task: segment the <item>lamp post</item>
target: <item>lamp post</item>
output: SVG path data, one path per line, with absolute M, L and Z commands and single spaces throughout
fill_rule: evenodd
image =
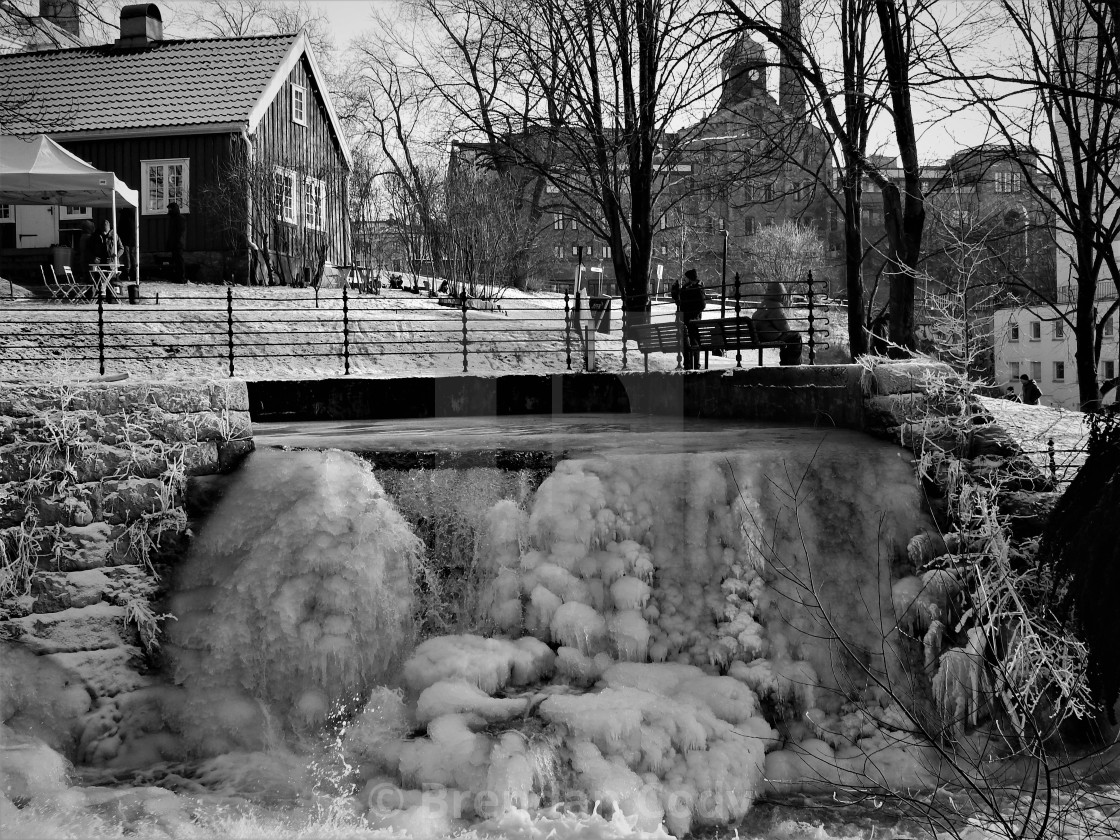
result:
M 721 219 L 721 231 L 723 235 L 722 263 L 721 276 L 721 318 L 726 317 L 726 275 L 727 261 L 728 231 L 723 219 Z

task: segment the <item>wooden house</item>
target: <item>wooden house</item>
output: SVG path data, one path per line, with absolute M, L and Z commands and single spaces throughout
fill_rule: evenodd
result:
M 349 149 L 310 44 L 303 34 L 209 39 L 163 40 L 161 15 L 155 3 L 123 7 L 118 40 L 106 45 L 0 55 L 0 71 L 8 101 L 22 104 L 3 127 L 4 134 L 44 133 L 99 169 L 111 171 L 141 193 L 139 246 L 141 278 L 169 275 L 169 204 L 177 202 L 183 215 L 185 276 L 198 281 L 313 283 L 327 265 L 348 263 L 347 180 L 351 164 Z M 103 212 L 81 207 L 0 207 L 0 272 L 35 276 L 50 246 L 72 244 L 83 221 L 92 218 L 99 227 Z M 116 226 L 129 246 L 131 225 Z

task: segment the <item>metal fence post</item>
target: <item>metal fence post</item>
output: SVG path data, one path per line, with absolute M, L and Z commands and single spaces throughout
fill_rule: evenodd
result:
M 808 351 L 809 365 L 815 365 L 815 341 L 814 337 L 815 333 L 814 326 L 814 280 L 812 271 L 809 269 L 807 277 L 808 322 Z
M 1056 482 L 1057 469 L 1056 464 L 1054 439 L 1052 437 L 1048 439 L 1047 446 L 1048 460 L 1050 476 L 1052 481 Z
M 229 377 L 234 377 L 234 332 L 233 309 L 233 293 L 232 286 L 227 287 L 227 341 L 228 357 Z
M 343 316 L 343 344 L 344 366 L 344 374 L 348 375 L 350 372 L 349 322 L 348 313 L 348 293 L 347 286 L 344 284 L 342 292 Z
M 736 272 L 734 279 L 735 301 L 735 314 L 736 320 L 741 316 L 741 284 L 739 272 Z M 736 352 L 736 368 L 742 368 L 742 359 L 741 348 L 737 347 Z
M 564 291 L 565 332 L 566 370 L 571 371 L 571 319 L 570 292 Z
M 463 373 L 468 372 L 468 352 L 467 297 L 466 291 L 464 288 L 461 293 L 462 335 Z
M 98 327 L 99 368 L 100 375 L 105 376 L 105 356 L 103 290 L 99 287 L 97 291 Z

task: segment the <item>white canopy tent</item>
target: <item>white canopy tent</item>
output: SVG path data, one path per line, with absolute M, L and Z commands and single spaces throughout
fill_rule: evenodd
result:
M 118 179 L 114 173 L 99 170 L 71 153 L 45 135 L 22 137 L 0 135 L 0 203 L 19 205 L 54 205 L 112 207 L 113 223 L 116 228 L 116 211 L 119 205 L 133 209 L 135 217 L 134 241 L 137 248 L 137 259 L 133 260 L 134 281 L 139 283 L 139 200 L 137 192 Z M 114 268 L 118 267 L 114 253 Z

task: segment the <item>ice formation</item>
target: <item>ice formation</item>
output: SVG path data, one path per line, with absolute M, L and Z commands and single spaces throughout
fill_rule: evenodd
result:
M 891 665 L 884 641 L 894 626 L 887 564 L 865 560 L 903 552 L 918 508 L 913 480 L 905 466 L 870 465 L 854 445 L 818 471 L 809 452 L 789 461 L 790 449 L 740 456 L 712 455 L 602 458 L 563 462 L 537 492 L 528 515 L 508 502 L 491 508 L 481 562 L 492 571 L 480 623 L 497 637 L 462 635 L 428 639 L 405 662 L 403 673 L 414 720 L 427 734 L 383 742 L 382 754 L 395 758 L 379 769 L 409 787 L 456 790 L 458 815 L 495 819 L 525 806 L 544 806 L 579 793 L 636 829 L 684 834 L 696 827 L 740 820 L 763 788 L 784 789 L 872 776 L 861 742 L 889 755 L 894 743 L 860 704 L 844 705 L 844 694 L 859 694 Z M 855 505 L 850 488 L 836 478 L 849 467 L 851 485 L 877 486 L 876 505 Z M 840 636 L 862 652 L 860 662 L 837 651 Z M 867 702 L 879 710 L 878 696 L 871 692 Z M 780 732 L 765 719 L 776 714 Z
M 345 702 L 387 678 L 410 638 L 412 577 L 421 544 L 383 492 L 368 465 L 352 454 L 339 452 L 261 452 L 255 453 L 241 470 L 224 503 L 214 512 L 178 575 L 169 608 L 178 620 L 170 622 L 168 651 L 178 683 L 203 696 L 236 691 L 263 702 L 294 726 L 320 725 L 334 705 Z

